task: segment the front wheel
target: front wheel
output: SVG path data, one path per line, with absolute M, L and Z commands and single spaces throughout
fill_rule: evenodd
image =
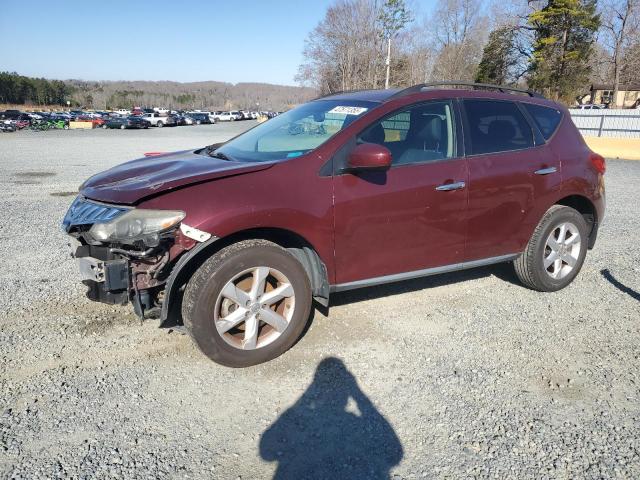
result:
M 515 271 L 521 282 L 526 286 L 535 290 L 549 292 L 560 290 L 570 284 L 580 271 L 586 256 L 588 241 L 588 226 L 583 216 L 577 211 L 572 208 L 560 205 L 555 205 L 547 211 L 535 230 L 525 250 L 519 258 L 514 261 Z
M 201 351 L 216 363 L 232 367 L 245 367 L 265 362 L 275 358 L 290 348 L 301 335 L 309 318 L 311 306 L 311 290 L 308 276 L 299 261 L 285 249 L 273 243 L 262 240 L 247 240 L 228 246 L 210 258 L 197 270 L 186 287 L 182 305 L 184 323 L 191 336 Z
M 120 128 L 122 130 L 123 130 L 127 127 L 125 125 L 121 125 Z

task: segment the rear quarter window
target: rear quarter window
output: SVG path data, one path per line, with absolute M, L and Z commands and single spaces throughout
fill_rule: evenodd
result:
M 546 141 L 551 138 L 557 129 L 562 118 L 562 114 L 560 110 L 543 106 L 525 103 L 524 106 L 527 111 L 531 116 L 540 130 Z
M 520 150 L 533 147 L 533 132 L 528 122 L 515 103 L 509 101 L 465 99 L 463 103 L 467 119 L 467 150 L 471 155 L 486 154 Z

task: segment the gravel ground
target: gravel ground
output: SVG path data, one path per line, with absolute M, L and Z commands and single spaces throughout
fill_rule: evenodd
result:
M 203 145 L 231 136 L 252 123 L 130 131 L 21 132 L 0 135 L 1 186 L 0 254 L 5 258 L 0 275 L 0 476 L 8 478 L 268 478 L 276 473 L 279 478 L 640 478 L 640 249 L 639 162 L 609 161 L 607 174 L 608 212 L 595 249 L 588 254 L 582 273 L 568 289 L 552 294 L 539 294 L 519 286 L 509 264 L 335 295 L 327 318 L 317 311 L 310 330 L 290 352 L 267 364 L 241 370 L 223 368 L 205 359 L 185 336 L 156 328 L 157 321 L 139 322 L 128 307 L 103 306 L 86 300 L 58 225 L 78 185 L 91 174 L 147 151 L 175 150 Z

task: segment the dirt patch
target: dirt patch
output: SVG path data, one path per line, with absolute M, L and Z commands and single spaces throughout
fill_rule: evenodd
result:
M 17 178 L 18 177 L 37 178 L 52 177 L 58 174 L 54 172 L 44 171 L 28 171 L 26 172 L 22 172 L 16 173 Z
M 15 180 L 10 183 L 17 185 L 40 185 L 42 182 L 31 180 Z
M 74 191 L 64 191 L 60 192 L 54 192 L 50 193 L 51 196 L 58 197 L 64 197 L 73 196 L 77 195 L 78 192 Z

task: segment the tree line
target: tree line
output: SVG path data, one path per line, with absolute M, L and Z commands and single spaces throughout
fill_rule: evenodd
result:
M 15 104 L 59 105 L 64 105 L 69 98 L 72 92 L 72 88 L 64 82 L 59 80 L 49 80 L 42 78 L 33 78 L 20 75 L 14 72 L 0 72 L 0 103 Z
M 611 84 L 616 92 L 620 85 L 640 82 L 638 71 L 640 66 L 639 0 L 437 0 L 435 9 L 422 17 L 411 9 L 408 0 L 336 0 L 328 9 L 324 18 L 309 34 L 305 42 L 303 63 L 299 67 L 297 79 L 301 84 L 313 86 L 324 94 L 338 91 L 384 87 L 387 65 L 390 71 L 390 86 L 399 87 L 434 81 L 457 80 L 522 86 L 538 90 L 551 98 L 571 103 L 588 92 L 590 82 Z
M 103 109 L 131 108 L 135 106 L 148 107 L 163 107 L 175 109 L 198 109 L 221 110 L 241 109 L 254 110 L 284 110 L 318 96 L 314 89 L 306 87 L 276 85 L 261 83 L 231 83 L 211 81 L 185 83 L 166 81 L 110 81 L 52 80 L 22 76 L 16 73 L 2 72 L 0 76 L 0 103 L 12 104 L 53 105 L 67 106 L 67 100 L 72 107 Z

